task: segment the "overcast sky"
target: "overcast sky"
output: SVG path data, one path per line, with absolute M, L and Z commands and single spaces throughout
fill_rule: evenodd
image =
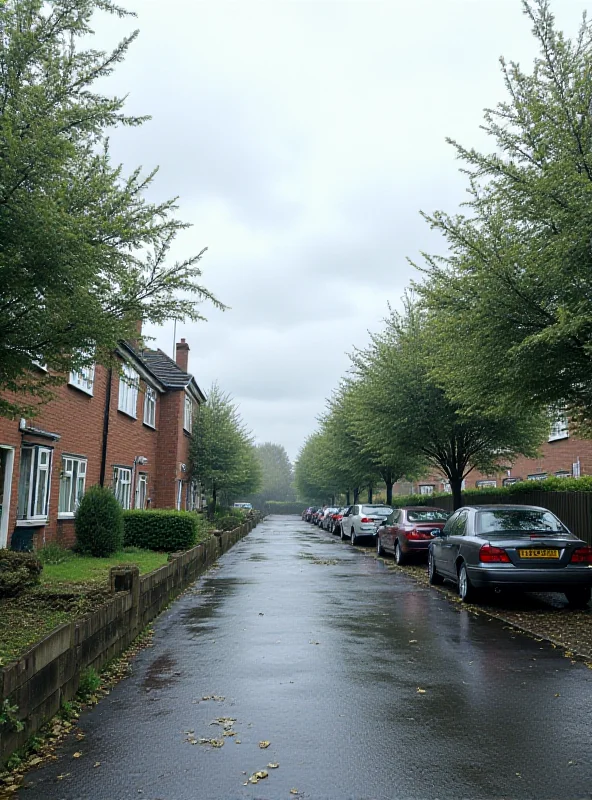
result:
M 536 48 L 518 0 L 398 0 L 237 2 L 182 0 L 121 0 L 138 13 L 138 19 L 96 24 L 99 43 L 113 43 L 136 26 L 142 31 L 124 64 L 118 68 L 109 88 L 120 94 L 129 93 L 127 111 L 153 116 L 143 128 L 120 131 L 112 137 L 113 157 L 130 168 L 160 166 L 154 196 L 180 195 L 180 216 L 194 225 L 177 242 L 179 257 L 209 247 L 203 262 L 204 284 L 231 308 L 223 314 L 204 306 L 207 323 L 177 325 L 177 335 L 190 343 L 190 370 L 204 390 L 215 380 L 233 395 L 257 440 L 283 443 L 292 459 L 315 424 L 325 400 L 348 366 L 347 352 L 367 342 L 367 331 L 379 329 L 389 302 L 395 306 L 414 273 L 406 258 L 419 259 L 419 250 L 438 251 L 443 246 L 419 216 L 419 209 L 455 211 L 466 187 L 446 136 L 480 147 L 487 146 L 480 128 L 483 108 L 505 98 L 498 62 L 500 54 L 530 66 Z M 582 0 L 554 0 L 558 22 L 572 34 L 587 3 Z M 173 325 L 151 332 L 158 346 L 172 355 Z

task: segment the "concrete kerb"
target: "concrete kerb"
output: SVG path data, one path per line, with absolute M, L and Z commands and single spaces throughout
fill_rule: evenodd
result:
M 165 607 L 225 552 L 254 528 L 258 521 L 251 519 L 236 529 L 197 545 L 187 552 L 171 554 L 169 564 L 141 577 L 137 567 L 114 567 L 110 575 L 110 586 L 115 595 L 94 612 L 79 620 L 60 626 L 34 645 L 19 659 L 0 670 L 0 704 L 7 698 L 11 706 L 16 706 L 15 719 L 23 723 L 24 729 L 18 732 L 10 721 L 0 726 L 0 767 L 4 765 L 10 756 L 58 712 L 63 702 L 72 699 L 77 692 L 81 672 L 90 667 L 99 669 L 122 652 Z

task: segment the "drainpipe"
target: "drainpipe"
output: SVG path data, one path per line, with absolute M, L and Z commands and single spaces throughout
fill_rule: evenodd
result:
M 99 483 L 102 488 L 104 486 L 105 478 L 107 451 L 110 414 L 111 395 L 112 383 L 112 366 L 108 370 L 108 379 L 105 403 L 103 426 L 102 446 L 100 472 Z

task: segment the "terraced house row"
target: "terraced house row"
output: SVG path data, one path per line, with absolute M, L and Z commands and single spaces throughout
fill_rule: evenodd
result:
M 0 418 L 0 547 L 31 548 L 54 540 L 69 546 L 74 540 L 74 514 L 80 498 L 88 486 L 98 484 L 112 487 L 123 508 L 156 508 L 197 509 L 201 502 L 199 487 L 190 477 L 189 465 L 190 439 L 195 411 L 206 398 L 188 369 L 189 346 L 183 338 L 176 346 L 176 361 L 160 350 L 139 349 L 134 342 L 121 343 L 116 352 L 119 367 L 106 368 L 98 364 L 70 374 L 67 383 L 57 389 L 55 399 L 43 406 L 36 418 L 15 420 Z

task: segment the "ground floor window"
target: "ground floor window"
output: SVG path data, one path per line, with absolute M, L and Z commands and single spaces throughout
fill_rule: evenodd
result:
M 48 516 L 51 471 L 52 461 L 52 449 L 34 445 L 27 445 L 22 448 L 21 453 L 17 510 L 17 520 L 46 521 Z
M 131 497 L 131 485 L 132 469 L 125 467 L 114 467 L 113 484 L 113 490 L 116 498 L 124 509 L 130 509 Z
M 71 456 L 62 456 L 62 470 L 60 474 L 60 485 L 58 507 L 58 514 L 61 516 L 73 516 L 85 491 L 85 486 L 87 466 L 87 460 L 83 458 Z
M 419 486 L 420 494 L 423 495 L 432 495 L 434 492 L 434 486 L 432 485 L 425 485 L 425 484 Z
M 146 508 L 147 498 L 147 485 L 148 477 L 147 473 L 139 472 L 137 479 L 135 495 L 135 508 L 143 510 Z
M 496 488 L 497 486 L 497 481 L 495 480 L 480 480 L 476 482 L 476 486 L 478 489 L 489 488 Z

